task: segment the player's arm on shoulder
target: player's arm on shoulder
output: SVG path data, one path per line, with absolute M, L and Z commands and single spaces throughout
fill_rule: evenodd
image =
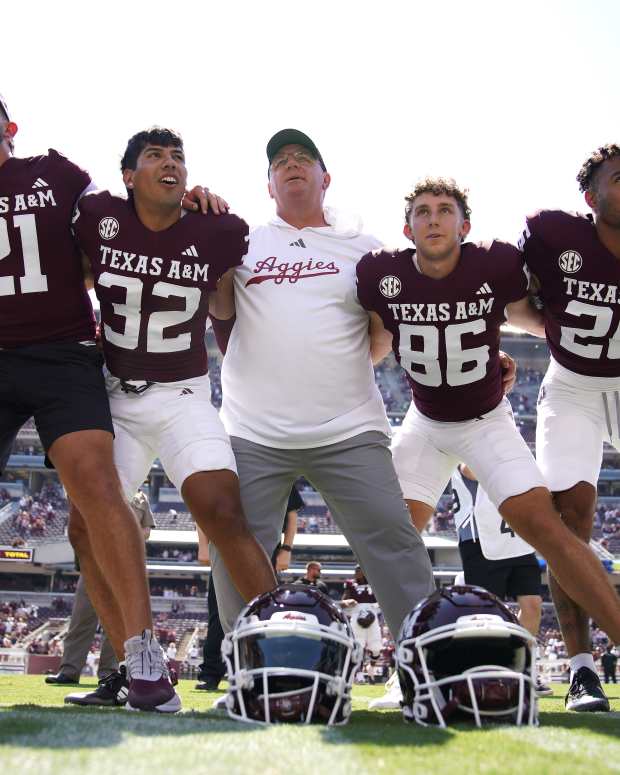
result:
M 370 320 L 369 325 L 370 347 L 371 357 L 373 364 L 377 364 L 387 356 L 392 349 L 393 339 L 393 334 L 385 328 L 381 317 L 375 311 L 370 311 L 369 316 Z
M 507 305 L 506 308 L 506 317 L 509 324 L 521 329 L 537 337 L 545 338 L 545 328 L 543 314 L 533 304 L 530 296 L 528 295 L 520 299 Z
M 210 192 L 209 188 L 197 185 L 189 191 L 185 192 L 182 205 L 185 210 L 192 212 L 201 212 L 203 215 L 210 211 L 216 215 L 227 213 L 229 209 L 228 203 L 221 197 L 214 193 Z

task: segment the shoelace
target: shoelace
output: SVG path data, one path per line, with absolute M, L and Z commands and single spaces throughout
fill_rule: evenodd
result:
M 165 678 L 169 678 L 169 667 L 168 660 L 161 646 L 156 640 L 152 639 L 149 645 L 148 651 L 150 658 L 150 668 L 151 672 L 160 673 Z
M 151 636 L 149 631 L 145 631 L 141 639 L 137 637 L 128 642 L 130 646 L 126 646 L 126 667 L 128 677 L 134 678 L 139 675 L 154 674 L 165 678 L 169 678 L 169 672 L 167 659 L 159 643 Z

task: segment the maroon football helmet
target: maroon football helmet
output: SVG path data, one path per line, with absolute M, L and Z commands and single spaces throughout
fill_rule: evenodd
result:
M 449 721 L 474 720 L 477 726 L 482 726 L 483 720 L 520 725 L 536 725 L 538 721 L 535 687 L 535 638 L 519 624 L 516 618 L 498 597 L 481 588 L 463 585 L 443 588 L 422 600 L 404 621 L 399 635 L 396 658 L 399 678 L 403 696 L 402 706 L 405 719 L 426 726 L 446 726 Z
M 351 710 L 351 686 L 362 657 L 362 650 L 355 639 L 348 619 L 330 599 L 315 588 L 303 585 L 287 584 L 255 598 L 241 613 L 232 632 L 227 634 L 222 645 L 222 654 L 226 664 L 230 683 L 226 702 L 229 715 L 237 720 L 264 723 L 274 722 L 340 724 L 347 723 Z

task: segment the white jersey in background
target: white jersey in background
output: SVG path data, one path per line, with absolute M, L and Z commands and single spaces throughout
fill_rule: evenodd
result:
M 381 245 L 373 236 L 361 234 L 359 224 L 344 226 L 330 207 L 325 209 L 326 226 L 296 229 L 278 217 L 250 232 L 249 251 L 235 275 L 236 320 L 222 367 L 222 419 L 229 434 L 275 448 L 311 448 L 334 444 L 370 430 L 390 434 L 383 401 L 376 385 L 369 352 L 368 315 L 357 300 L 355 267 L 361 256 Z
M 451 483 L 455 497 L 454 512 L 455 525 L 459 534 L 459 540 L 475 540 L 480 542 L 480 549 L 487 560 L 499 560 L 510 559 L 533 553 L 535 549 L 517 535 L 503 519 L 501 515 L 477 481 L 465 478 L 457 467 L 451 479 Z

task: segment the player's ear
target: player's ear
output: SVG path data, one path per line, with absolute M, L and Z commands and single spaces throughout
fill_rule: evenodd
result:
M 461 227 L 460 231 L 460 235 L 461 239 L 465 239 L 470 232 L 471 230 L 471 222 L 468 220 L 464 220 Z
M 409 224 L 410 223 L 405 223 L 404 227 L 403 228 L 403 233 L 406 238 L 410 240 L 415 244 L 415 239 L 414 241 L 413 233 Z
M 269 194 L 272 199 L 276 199 L 272 190 L 271 181 L 269 181 L 268 184 L 268 190 Z
M 597 199 L 595 191 L 590 189 L 585 192 L 585 200 L 589 207 L 594 211 L 596 211 L 597 205 Z
M 331 182 L 331 176 L 326 171 L 323 176 L 323 180 L 322 189 L 324 191 L 326 191 L 329 186 Z
M 133 180 L 134 170 L 125 168 L 122 173 L 124 183 L 126 187 L 130 189 L 133 188 Z

